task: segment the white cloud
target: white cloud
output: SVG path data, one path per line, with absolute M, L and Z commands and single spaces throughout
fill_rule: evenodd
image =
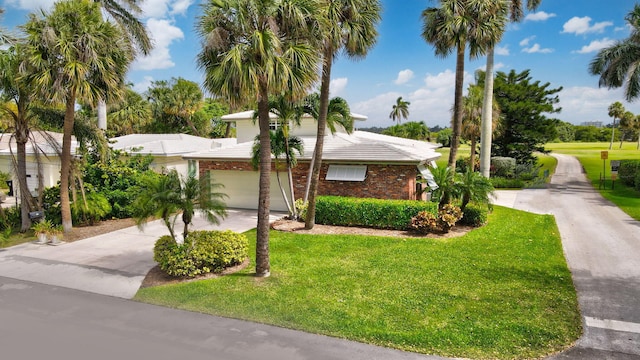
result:
M 595 40 L 593 41 L 588 45 L 583 46 L 579 51 L 573 51 L 581 54 L 585 54 L 589 53 L 596 52 L 602 49 L 610 46 L 614 44 L 615 40 L 605 38 L 601 40 Z
M 525 47 L 523 46 L 528 46 L 531 41 L 535 39 L 535 36 L 531 36 L 524 39 L 519 42 L 519 45 Z
M 572 33 L 576 35 L 591 33 L 602 33 L 606 27 L 614 25 L 611 21 L 600 22 L 590 25 L 592 19 L 587 16 L 583 17 L 574 17 L 569 20 L 563 25 L 563 29 L 562 33 Z
M 143 16 L 146 18 L 164 18 L 168 15 L 184 15 L 188 9 L 194 2 L 194 0 L 145 0 L 140 5 L 143 12 Z
M 133 85 L 132 89 L 137 92 L 139 93 L 143 93 L 147 91 L 151 85 L 151 84 L 154 80 L 154 78 L 150 76 L 145 76 L 141 82 L 135 83 Z
M 331 80 L 330 85 L 330 92 L 331 96 L 340 96 L 340 95 L 345 89 L 348 83 L 348 78 L 339 78 Z
M 179 14 L 184 16 L 189 7 L 193 4 L 194 0 L 177 0 L 173 2 L 172 6 L 171 15 L 175 15 Z
M 151 37 L 154 42 L 154 48 L 148 56 L 137 58 L 131 69 L 138 70 L 145 70 L 164 69 L 172 67 L 175 65 L 171 58 L 169 47 L 175 40 L 179 40 L 184 38 L 184 34 L 181 29 L 173 25 L 173 22 L 168 20 L 160 20 L 152 18 L 147 21 L 146 25 Z
M 631 104 L 624 102 L 620 100 L 624 98 L 622 89 L 610 90 L 606 88 L 588 87 L 572 87 L 563 89 L 559 94 L 560 98 L 559 106 L 562 106 L 562 112 L 552 116 L 574 124 L 578 124 L 588 121 L 601 121 L 605 124 L 611 123 L 611 119 L 608 115 L 608 106 L 612 103 L 618 101 L 623 102 L 626 109 L 635 113 L 640 112 L 640 104 L 635 103 Z
M 21 9 L 31 11 L 42 9 L 48 10 L 51 9 L 56 0 L 6 0 L 3 5 Z
M 397 85 L 399 85 L 404 84 L 411 80 L 414 76 L 414 75 L 413 71 L 409 69 L 406 69 L 399 72 L 397 77 L 395 81 L 393 82 Z
M 510 55 L 509 48 L 508 50 L 508 45 L 507 45 L 503 47 L 497 46 L 495 49 L 495 54 L 498 55 L 502 56 L 506 56 Z
M 557 15 L 554 13 L 547 13 L 543 11 L 539 11 L 541 12 L 531 13 L 525 16 L 524 20 L 527 21 L 545 21 L 550 18 L 554 17 Z
M 528 47 L 523 48 L 522 51 L 523 52 L 531 54 L 534 53 L 549 53 L 553 52 L 553 49 L 549 48 L 541 48 L 541 46 L 537 43 L 532 46 L 527 48 Z
M 501 69 L 506 67 L 506 65 L 504 63 L 500 62 L 494 64 L 494 71 L 497 71 Z M 486 71 L 486 64 L 484 64 L 480 66 L 476 69 L 479 70 Z

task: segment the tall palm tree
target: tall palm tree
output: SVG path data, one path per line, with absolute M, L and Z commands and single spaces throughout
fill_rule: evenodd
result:
M 638 138 L 637 149 L 640 150 L 640 115 L 636 116 L 631 125 L 630 128 L 636 131 L 637 132 Z
M 487 49 L 493 46 L 499 41 L 506 19 L 503 15 L 505 9 L 503 1 L 487 0 L 441 0 L 438 8 L 427 8 L 422 12 L 423 26 L 422 36 L 429 43 L 433 45 L 437 56 L 445 57 L 455 50 L 456 54 L 456 66 L 454 107 L 452 123 L 452 140 L 448 166 L 455 170 L 455 163 L 460 140 L 462 123 L 462 105 L 465 52 L 468 44 L 470 57 L 474 58 L 485 53 Z
M 98 99 L 110 96 L 120 96 L 124 87 L 125 74 L 131 61 L 131 44 L 116 26 L 102 20 L 100 9 L 96 4 L 83 1 L 63 1 L 55 4 L 52 12 L 37 16 L 33 14 L 23 28 L 27 36 L 26 54 L 27 58 L 23 64 L 26 79 L 40 93 L 52 102 L 65 103 L 65 114 L 63 130 L 63 142 L 61 158 L 61 172 L 60 189 L 62 221 L 65 232 L 71 231 L 72 225 L 69 198 L 69 184 L 71 160 L 71 136 L 73 131 L 76 100 L 94 104 Z
M 148 102 L 138 93 L 131 89 L 127 89 L 125 93 L 123 101 L 109 113 L 109 121 L 108 126 L 109 132 L 115 136 L 119 136 L 143 132 L 144 127 L 150 123 L 151 119 L 151 110 Z
M 494 58 L 494 46 L 490 46 L 487 52 L 486 69 L 486 75 L 484 87 L 484 98 L 481 125 L 481 136 L 480 167 L 482 175 L 488 178 L 490 175 L 490 163 L 492 142 L 493 124 L 492 110 L 493 106 Z M 506 0 L 506 6 L 508 7 L 509 19 L 512 23 L 521 21 L 524 15 L 523 0 Z M 530 11 L 535 10 L 540 4 L 542 0 L 526 0 L 526 8 Z M 500 39 L 506 28 L 503 26 L 499 35 Z M 504 8 L 499 11 L 504 14 Z
M 609 149 L 610 150 L 611 150 L 614 139 L 615 133 L 615 125 L 616 119 L 621 119 L 623 115 L 624 115 L 626 111 L 622 103 L 620 102 L 613 102 L 608 108 L 608 115 L 613 118 L 612 133 Z
M 636 115 L 629 111 L 626 111 L 619 116 L 620 122 L 619 120 L 620 136 L 621 140 L 619 149 L 620 148 L 622 148 L 622 145 L 624 137 L 624 131 L 633 129 L 634 124 L 636 117 Z
M 389 116 L 393 121 L 397 121 L 399 126 L 403 117 L 405 120 L 408 119 L 409 112 L 408 107 L 410 104 L 410 102 L 402 100 L 402 97 L 398 97 L 395 104 L 393 105 L 392 110 Z
M 303 0 L 231 0 L 227 1 L 211 0 L 203 6 L 197 26 L 202 42 L 202 49 L 198 56 L 199 67 L 205 71 L 205 87 L 213 94 L 229 99 L 233 107 L 257 102 L 260 135 L 260 169 L 256 250 L 256 276 L 263 277 L 270 276 L 269 243 L 269 220 L 271 156 L 269 122 L 269 96 L 289 91 L 293 94 L 305 94 L 317 77 L 316 71 L 319 58 L 312 40 L 317 23 L 315 15 L 318 9 L 316 3 Z
M 331 73 L 334 57 L 342 50 L 351 58 L 363 58 L 373 46 L 377 39 L 376 25 L 381 19 L 381 6 L 379 0 L 320 0 L 324 17 L 320 23 L 321 39 L 320 49 L 322 56 L 322 64 L 319 111 L 318 118 L 317 137 L 313 156 L 311 177 L 308 201 L 307 216 L 305 223 L 305 229 L 311 229 L 315 224 L 316 199 L 322 159 L 325 131 L 327 124 L 327 117 L 329 105 L 329 89 L 331 78 Z
M 628 38 L 621 40 L 609 47 L 600 50 L 590 64 L 589 69 L 590 73 L 594 75 L 600 75 L 599 86 L 606 86 L 609 88 L 616 88 L 624 86 L 625 97 L 627 101 L 632 101 L 640 95 L 640 59 L 640 4 L 636 4 L 633 9 L 625 18 L 628 24 L 631 29 L 631 33 Z
M 481 136 L 481 124 L 483 109 L 483 87 L 476 85 L 470 85 L 468 89 L 468 93 L 463 99 L 463 110 L 462 131 L 461 135 L 463 139 L 471 141 L 470 158 L 470 169 L 475 169 L 475 158 L 477 142 Z M 492 117 L 497 118 L 500 114 L 499 105 L 494 99 Z M 492 134 L 497 125 L 497 122 L 492 122 Z

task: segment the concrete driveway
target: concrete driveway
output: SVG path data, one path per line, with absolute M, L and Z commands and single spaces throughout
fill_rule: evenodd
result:
M 29 281 L 129 299 L 135 295 L 148 271 L 156 265 L 153 259 L 153 248 L 155 241 L 161 236 L 169 233 L 160 220 L 148 223 L 141 232 L 136 226 L 74 242 L 55 246 L 26 243 L 0 251 L 0 276 Z M 218 226 L 210 224 L 196 215 L 192 229 L 197 230 L 223 229 L 243 232 L 256 227 L 257 221 L 257 210 L 229 209 L 227 218 Z M 282 217 L 284 213 L 271 212 L 272 220 Z

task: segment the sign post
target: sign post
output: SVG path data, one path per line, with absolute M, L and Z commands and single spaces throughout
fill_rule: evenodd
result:
M 616 178 L 617 180 L 618 170 L 620 166 L 620 160 L 611 160 L 610 163 L 611 171 L 612 187 L 612 191 L 614 188 Z
M 601 158 L 603 161 L 603 170 L 601 178 L 600 176 L 600 181 L 599 188 L 601 188 L 605 185 L 606 173 L 606 161 L 608 158 L 608 151 L 601 151 Z

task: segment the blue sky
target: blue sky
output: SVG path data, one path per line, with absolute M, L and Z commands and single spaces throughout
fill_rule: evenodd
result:
M 514 68 L 518 72 L 529 69 L 534 80 L 551 83 L 552 87 L 563 87 L 560 96 L 562 112 L 551 116 L 576 124 L 586 121 L 612 122 L 606 109 L 613 101 L 622 101 L 630 112 L 640 113 L 640 100 L 630 104 L 623 101 L 622 90 L 598 89 L 598 78 L 589 74 L 587 68 L 598 50 L 629 34 L 624 18 L 636 2 L 631 0 L 543 0 L 535 13 L 528 13 L 524 21 L 509 26 L 496 52 L 496 70 L 507 72 Z M 433 48 L 420 37 L 422 23 L 420 17 L 422 10 L 438 3 L 430 0 L 382 0 L 383 10 L 377 43 L 365 59 L 354 61 L 340 56 L 333 67 L 331 95 L 344 97 L 350 104 L 352 111 L 370 117 L 361 127 L 393 125 L 389 113 L 398 95 L 411 102 L 409 121 L 424 121 L 429 126 L 449 126 L 453 96 L 455 60 L 453 55 L 444 59 L 435 57 Z M 189 0 L 145 0 L 142 5 L 144 12 L 143 19 L 157 46 L 150 56 L 136 60 L 127 77 L 137 91 L 144 92 L 151 81 L 181 77 L 200 83 L 203 76 L 196 66 L 195 57 L 201 44 L 193 28 L 203 1 Z M 54 0 L 2 0 L 2 6 L 6 11 L 1 25 L 10 29 L 26 21 L 28 13 L 42 7 L 49 9 Z M 466 83 L 472 82 L 474 70 L 484 68 L 485 58 L 472 61 L 466 60 Z

